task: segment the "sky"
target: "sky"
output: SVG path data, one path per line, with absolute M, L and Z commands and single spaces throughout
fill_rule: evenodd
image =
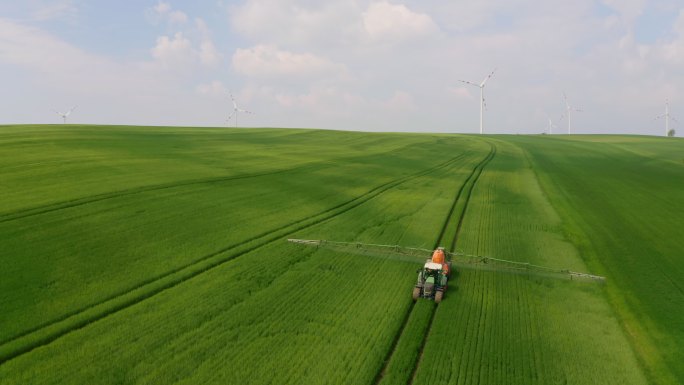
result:
M 239 127 L 287 127 L 374 131 L 479 133 L 480 89 L 459 80 L 479 83 L 496 68 L 485 87 L 484 133 L 534 134 L 551 131 L 555 134 L 568 133 L 568 115 L 564 95 L 570 105 L 571 133 L 664 135 L 665 102 L 669 99 L 671 115 L 683 123 L 672 122 L 673 129 L 684 132 L 684 4 L 679 0 L 480 0 L 476 1 L 410 0 L 251 0 L 237 1 L 119 0 L 0 0 L 0 124 L 62 123 L 56 112 L 78 106 L 68 118 L 68 123 L 203 126 L 235 125 L 226 121 L 233 110 L 230 92 L 241 108 L 254 113 L 238 113 Z

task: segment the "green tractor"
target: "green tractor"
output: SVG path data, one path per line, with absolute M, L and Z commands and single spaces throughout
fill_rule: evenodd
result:
M 434 299 L 435 303 L 440 303 L 448 286 L 449 270 L 446 264 L 435 263 L 428 259 L 423 268 L 417 271 L 418 275 L 417 282 L 413 290 L 413 300 L 420 298 Z

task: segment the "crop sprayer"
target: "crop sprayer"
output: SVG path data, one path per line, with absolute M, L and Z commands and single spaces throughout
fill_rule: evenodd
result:
M 433 300 L 437 303 L 441 302 L 447 289 L 453 266 L 459 268 L 506 272 L 515 274 L 597 282 L 601 283 L 605 282 L 605 277 L 563 269 L 557 269 L 531 264 L 457 252 L 448 252 L 442 247 L 432 250 L 391 245 L 387 245 L 319 240 L 287 239 L 292 243 L 319 248 L 329 249 L 344 253 L 364 255 L 410 262 L 425 261 L 422 269 L 417 270 L 418 277 L 411 296 L 415 302 L 419 297 Z

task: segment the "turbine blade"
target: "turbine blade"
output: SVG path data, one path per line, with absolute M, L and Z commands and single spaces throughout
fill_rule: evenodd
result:
M 486 83 L 494 74 L 497 69 L 496 67 L 481 83 L 479 86 L 480 88 L 484 87 Z
M 481 87 L 478 84 L 463 80 L 457 80 L 459 81 L 463 83 L 464 83 L 478 87 Z
M 237 110 L 238 108 L 237 104 L 232 94 L 232 92 L 229 92 L 229 95 L 231 99 L 234 106 L 234 109 Z

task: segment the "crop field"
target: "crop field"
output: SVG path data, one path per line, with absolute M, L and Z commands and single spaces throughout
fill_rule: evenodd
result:
M 608 136 L 481 136 L 343 132 L 320 130 L 55 125 L 51 126 L 0 126 L 0 373 L 1 384 L 684 384 L 684 168 L 684 141 L 663 138 Z M 322 239 L 431 248 L 441 245 L 449 250 L 607 276 L 605 285 L 529 275 L 458 268 L 441 303 L 410 299 L 421 259 L 411 262 L 299 246 L 286 242 L 287 238 Z

